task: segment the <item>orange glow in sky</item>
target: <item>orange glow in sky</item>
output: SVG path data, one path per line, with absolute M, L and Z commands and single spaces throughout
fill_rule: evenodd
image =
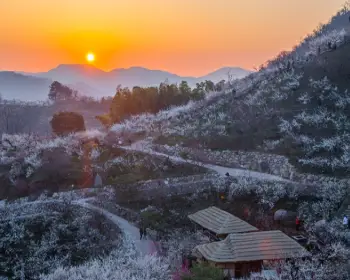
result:
M 250 69 L 261 64 L 284 49 L 289 49 L 321 22 L 325 22 L 341 7 L 345 0 L 220 0 L 98 0 L 62 0 L 58 1 L 36 0 L 0 0 L 0 70 L 45 71 L 64 63 L 86 63 L 86 53 L 92 50 L 98 59 L 93 65 L 104 70 L 137 66 L 170 71 L 182 75 L 202 75 L 224 66 L 239 66 Z

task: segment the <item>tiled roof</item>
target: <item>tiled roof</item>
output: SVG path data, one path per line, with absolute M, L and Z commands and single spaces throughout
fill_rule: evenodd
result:
M 217 234 L 221 234 L 240 233 L 245 232 L 258 231 L 258 229 L 246 222 L 227 212 L 220 209 L 216 207 L 209 207 L 209 208 L 202 210 L 188 216 L 189 219 L 207 229 Z
M 205 244 L 195 247 L 195 252 L 200 253 L 205 259 L 219 263 L 228 262 L 235 262 L 252 261 L 265 260 L 282 259 L 294 257 L 301 257 L 310 255 L 308 251 L 297 242 L 280 231 L 277 230 L 273 231 L 265 231 L 245 233 L 233 234 L 228 235 L 226 239 L 222 241 Z

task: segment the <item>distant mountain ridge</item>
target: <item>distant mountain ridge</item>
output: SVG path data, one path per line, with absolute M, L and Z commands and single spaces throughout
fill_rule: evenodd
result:
M 30 76 L 14 72 L 8 71 L 2 71 L 0 74 L 0 93 L 2 98 L 7 99 L 14 99 L 24 101 L 36 101 L 45 99 L 45 93 L 47 97 L 49 87 L 52 81 L 48 79 L 37 77 Z
M 114 95 L 115 90 L 118 84 L 131 88 L 135 86 L 156 86 L 165 81 L 172 83 L 178 83 L 184 80 L 188 82 L 190 86 L 195 86 L 196 83 L 206 80 L 217 82 L 224 79 L 227 80 L 229 72 L 232 78 L 242 78 L 251 73 L 251 71 L 236 67 L 225 67 L 217 70 L 204 76 L 198 77 L 181 76 L 166 71 L 158 70 L 152 70 L 141 67 L 119 68 L 108 71 L 104 71 L 91 65 L 85 64 L 62 64 L 46 72 L 33 73 L 23 72 L 0 71 L 0 93 L 7 99 L 18 99 L 28 101 L 42 100 L 46 98 L 48 93 L 48 87 L 52 81 L 58 81 L 67 85 L 86 95 L 98 97 Z

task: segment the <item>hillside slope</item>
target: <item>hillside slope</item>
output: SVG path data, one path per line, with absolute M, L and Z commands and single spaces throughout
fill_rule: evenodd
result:
M 292 162 L 306 171 L 314 171 L 323 173 L 346 172 L 350 166 L 348 153 L 349 141 L 349 121 L 350 100 L 348 91 L 350 87 L 350 44 L 349 40 L 350 22 L 336 19 L 348 19 L 350 14 L 348 10 L 343 10 L 330 20 L 330 26 L 335 22 L 344 22 L 343 29 L 337 24 L 337 29 L 333 29 L 326 25 L 321 31 L 317 31 L 302 43 L 303 51 L 297 46 L 291 53 L 282 53 L 266 65 L 258 72 L 232 84 L 232 90 L 214 98 L 172 119 L 169 126 L 164 130 L 163 136 L 177 140 L 187 146 L 198 145 L 214 149 L 251 150 L 270 151 L 289 156 Z

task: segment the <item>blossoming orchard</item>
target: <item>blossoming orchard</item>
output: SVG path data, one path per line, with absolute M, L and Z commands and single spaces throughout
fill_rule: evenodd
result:
M 349 80 L 350 40 L 350 16 L 349 3 L 326 24 L 320 26 L 289 51 L 282 52 L 245 77 L 234 79 L 230 73 L 224 82 L 202 81 L 192 90 L 186 82 L 177 85 L 164 82 L 158 87 L 136 87 L 132 90 L 118 86 L 116 96 L 100 103 L 77 96 L 78 92 L 56 81 L 50 91 L 51 100 L 47 104 L 25 105 L 0 100 L 0 163 L 0 279 L 92 279 L 158 280 L 223 279 L 268 279 L 293 280 L 328 279 L 350 280 L 348 267 L 350 238 L 349 216 L 350 212 L 349 176 L 350 158 Z M 55 122 L 61 133 L 40 133 L 28 126 L 19 133 L 11 133 L 21 127 L 18 119 L 9 130 L 13 113 L 26 106 L 50 120 L 51 116 L 64 111 L 70 102 L 82 110 L 63 113 Z M 155 98 L 140 109 L 134 104 L 127 110 L 122 108 L 129 100 L 143 101 L 141 92 Z M 66 123 L 72 114 L 79 120 L 80 129 Z M 70 97 L 59 97 L 58 88 L 63 88 Z M 98 116 L 90 116 L 93 105 L 98 107 Z M 172 96 L 157 96 L 165 92 Z

